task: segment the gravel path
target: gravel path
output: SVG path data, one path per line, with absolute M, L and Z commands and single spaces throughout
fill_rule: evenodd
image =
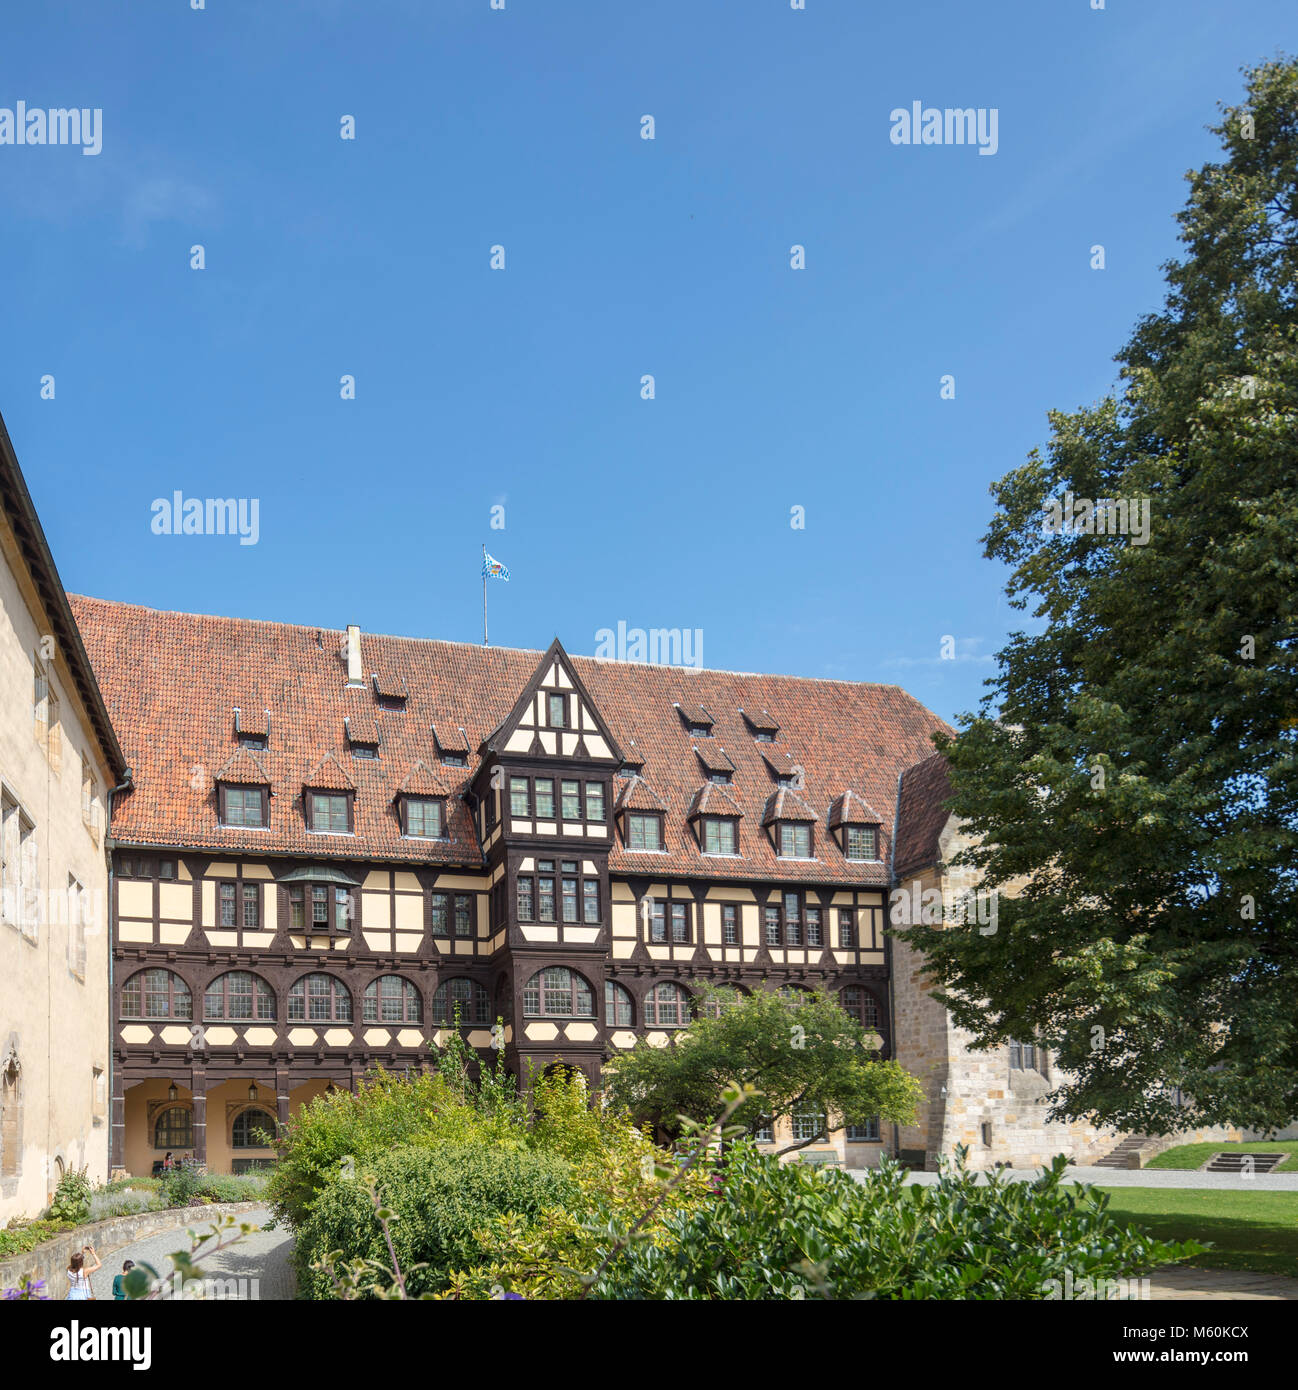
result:
M 289 1300 L 295 1297 L 295 1283 L 290 1261 L 292 1238 L 286 1231 L 258 1231 L 242 1238 L 237 1244 L 199 1260 L 202 1273 L 213 1282 L 203 1295 L 208 1298 Z M 112 1300 L 112 1278 L 121 1271 L 125 1259 L 149 1263 L 165 1277 L 171 1274 L 170 1252 L 188 1247 L 187 1227 L 202 1235 L 210 1224 L 199 1210 L 166 1233 L 149 1237 L 103 1256 L 104 1267 L 92 1277 L 97 1300 Z M 260 1226 L 271 1218 L 269 1210 L 258 1209 L 239 1216 L 238 1221 Z

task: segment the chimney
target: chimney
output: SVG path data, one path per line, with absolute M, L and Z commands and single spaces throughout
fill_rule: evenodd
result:
M 346 652 L 347 660 L 347 685 L 352 686 L 364 685 L 363 678 L 360 639 L 360 629 L 358 625 L 348 625 L 347 632 Z

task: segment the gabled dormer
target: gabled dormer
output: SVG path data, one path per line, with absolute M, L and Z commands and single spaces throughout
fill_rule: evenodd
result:
M 558 640 L 554 639 L 509 714 L 483 744 L 483 755 L 539 757 L 619 764 L 623 759 L 622 751 Z

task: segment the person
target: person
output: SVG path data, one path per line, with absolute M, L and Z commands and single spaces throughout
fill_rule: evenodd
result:
M 164 1156 L 163 1165 L 164 1170 L 170 1170 L 175 1166 L 173 1160 L 172 1151 L 167 1151 Z
M 102 1268 L 102 1263 L 94 1250 L 94 1246 L 89 1244 L 71 1256 L 67 1272 L 69 1281 L 69 1291 L 67 1298 L 74 1301 L 85 1301 L 95 1298 L 90 1275 Z M 87 1264 L 87 1256 L 93 1260 L 93 1264 Z
M 122 1273 L 114 1277 L 112 1287 L 113 1299 L 119 1301 L 126 1300 L 125 1287 L 125 1277 L 135 1264 L 133 1260 L 128 1259 L 123 1264 Z

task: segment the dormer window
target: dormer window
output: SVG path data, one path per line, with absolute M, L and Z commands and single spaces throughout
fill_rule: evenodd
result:
M 755 732 L 753 736 L 755 741 L 761 743 L 775 743 L 775 733 L 763 730 Z
M 237 828 L 264 828 L 268 823 L 268 789 L 263 786 L 244 786 L 219 784 L 219 813 L 222 826 Z
M 408 697 L 408 691 L 401 676 L 391 672 L 376 672 L 371 674 L 375 697 L 375 702 L 378 708 L 391 711 L 405 711 Z
M 846 859 L 860 861 L 873 861 L 878 859 L 878 826 L 847 825 L 845 829 L 844 850 Z
M 655 813 L 637 813 L 631 812 L 626 815 L 626 845 L 628 849 L 635 850 L 661 851 L 663 847 L 663 816 Z
M 442 839 L 446 837 L 446 803 L 444 798 L 405 796 L 402 800 L 402 835 L 415 838 Z
M 775 743 L 779 730 L 779 726 L 776 720 L 764 709 L 759 712 L 752 712 L 741 709 L 740 712 L 749 728 L 755 743 Z
M 439 727 L 433 724 L 432 729 L 439 759 L 444 766 L 455 767 L 467 767 L 469 762 L 469 742 L 464 730 L 460 728 Z
M 708 710 L 700 705 L 685 704 L 677 702 L 675 707 L 690 737 L 701 739 L 711 739 L 714 722 Z
M 447 751 L 442 753 L 440 761 L 443 765 L 453 767 L 467 767 L 468 760 L 466 755 L 459 753 Z
M 307 815 L 307 828 L 315 832 L 340 834 L 353 832 L 353 792 L 316 792 L 308 791 L 303 798 Z
M 712 855 L 738 855 L 738 821 L 732 818 L 715 816 L 700 817 L 699 828 L 701 847 L 704 853 Z
M 778 838 L 778 853 L 781 858 L 811 859 L 813 844 L 813 836 L 811 824 L 804 822 L 781 822 L 777 824 Z
M 374 760 L 379 758 L 379 732 L 372 718 L 350 716 L 344 719 L 345 731 L 353 758 Z
M 234 723 L 237 742 L 242 747 L 257 751 L 267 750 L 270 718 L 268 711 L 256 709 L 250 701 L 247 705 L 234 707 Z
M 719 785 L 730 785 L 733 780 L 733 772 L 719 771 L 710 771 L 707 775 L 710 782 Z
M 260 751 L 266 748 L 266 734 L 239 734 L 239 747 L 256 749 Z

